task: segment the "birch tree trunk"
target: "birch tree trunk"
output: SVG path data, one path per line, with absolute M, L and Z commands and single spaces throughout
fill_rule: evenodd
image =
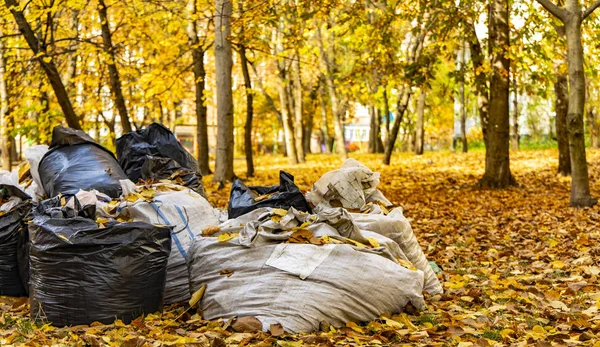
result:
M 519 114 L 518 107 L 518 87 L 516 79 L 516 75 L 515 77 L 513 73 L 513 94 L 514 92 L 512 119 L 513 123 L 512 128 L 511 148 L 515 151 L 519 149 L 520 140 L 519 129 L 518 118 Z
M 215 68 L 217 96 L 217 140 L 215 173 L 213 181 L 223 183 L 234 179 L 233 160 L 234 141 L 233 124 L 232 72 L 233 65 L 231 44 L 228 39 L 231 32 L 231 24 L 232 4 L 230 0 L 216 0 L 215 37 Z
M 98 8 L 99 18 L 101 22 L 101 28 L 104 50 L 108 57 L 107 65 L 109 74 L 110 86 L 114 101 L 120 117 L 120 121 L 123 133 L 127 133 L 132 131 L 131 123 L 130 122 L 126 105 L 122 90 L 122 84 L 116 64 L 116 57 L 112 40 L 112 35 L 109 24 L 107 9 L 104 0 L 98 0 Z
M 10 110 L 10 102 L 8 93 L 7 80 L 5 52 L 4 41 L 0 39 L 0 133 L 0 148 L 2 159 L 2 167 L 4 170 L 11 171 L 12 167 L 12 158 L 11 151 L 12 143 L 8 135 L 7 127 L 8 123 L 8 117 Z M 2 34 L 2 29 L 0 26 L 0 37 Z
M 294 120 L 295 140 L 295 144 L 298 162 L 302 163 L 306 161 L 303 142 L 304 135 L 303 114 L 303 95 L 301 75 L 300 64 L 300 56 L 298 50 L 292 62 L 292 73 L 293 83 L 292 87 L 294 104 L 293 105 Z

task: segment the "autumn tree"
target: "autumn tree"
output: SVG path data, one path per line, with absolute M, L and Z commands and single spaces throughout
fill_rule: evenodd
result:
M 569 90 L 567 124 L 571 164 L 571 193 L 570 202 L 573 207 L 587 207 L 595 205 L 597 200 L 592 198 L 590 193 L 588 171 L 586 158 L 583 122 L 586 95 L 585 90 L 585 76 L 583 66 L 584 59 L 582 42 L 581 29 L 582 22 L 600 5 L 600 1 L 597 1 L 590 6 L 583 10 L 578 0 L 566 0 L 564 6 L 560 7 L 549 0 L 537 0 L 546 10 L 561 21 L 564 26 L 567 45 L 567 57 L 569 84 Z

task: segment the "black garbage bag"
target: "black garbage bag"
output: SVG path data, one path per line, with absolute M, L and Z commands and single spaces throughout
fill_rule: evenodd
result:
M 71 218 L 52 218 L 46 214 L 40 215 L 36 210 L 36 215 L 29 229 L 30 244 L 31 288 L 31 318 L 38 320 L 47 320 L 56 326 L 79 325 L 87 325 L 95 321 L 108 324 L 119 318 L 127 324 L 141 315 L 162 311 L 164 290 L 166 278 L 166 268 L 171 246 L 170 227 L 153 225 L 141 222 L 121 223 L 111 223 L 100 229 L 94 220 L 78 216 Z
M 82 131 L 64 127 L 58 126 L 53 129 L 52 141 L 49 150 L 39 162 L 39 173 L 44 190 L 49 197 L 56 197 L 59 193 L 66 194 L 76 194 L 80 189 L 85 190 L 95 189 L 114 198 L 118 197 L 121 193 L 121 187 L 118 180 L 128 179 L 115 157 L 110 151 L 98 144 L 90 137 Z
M 12 296 L 16 297 L 27 296 L 28 266 L 28 257 L 26 253 L 26 247 L 27 221 L 31 214 L 31 198 L 15 186 L 0 184 L 0 195 L 3 201 L 7 201 L 11 197 L 17 197 L 23 200 L 6 213 L 0 216 L 0 296 Z
M 202 176 L 193 170 L 181 167 L 176 161 L 170 158 L 156 157 L 147 155 L 141 170 L 142 179 L 146 180 L 149 179 L 159 180 L 164 179 L 169 179 L 174 181 L 195 191 L 206 198 L 202 180 Z
M 268 207 L 288 209 L 292 207 L 300 211 L 312 212 L 310 207 L 301 191 L 294 183 L 294 177 L 290 174 L 280 170 L 280 185 L 270 187 L 254 186 L 246 186 L 241 180 L 237 179 L 233 184 L 230 195 L 228 210 L 229 219 L 233 219 L 262 207 Z
M 145 128 L 134 132 L 130 132 L 117 139 L 117 156 L 124 171 L 132 182 L 136 182 L 141 178 L 143 178 L 142 169 L 147 159 L 146 156 L 169 158 L 174 160 L 180 167 L 191 170 L 196 173 L 200 177 L 198 185 L 202 185 L 202 183 L 197 161 L 179 142 L 171 131 L 159 123 L 154 123 Z M 202 186 L 201 192 L 197 191 L 203 195 L 204 190 Z

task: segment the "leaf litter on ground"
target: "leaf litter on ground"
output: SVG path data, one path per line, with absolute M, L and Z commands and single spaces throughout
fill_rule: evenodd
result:
M 363 346 L 600 346 L 600 263 L 600 207 L 577 209 L 569 207 L 570 178 L 556 176 L 558 152 L 554 150 L 511 152 L 511 170 L 520 185 L 503 191 L 479 190 L 473 188 L 483 173 L 484 153 L 426 153 L 423 157 L 406 153 L 394 154 L 391 166 L 383 166 L 379 155 L 351 155 L 375 171 L 381 172 L 381 190 L 395 205 L 402 207 L 429 259 L 439 266 L 445 291 L 442 295 L 426 296 L 427 310 L 420 313 L 385 314 L 371 322 L 349 322 L 345 327 L 335 328 L 323 321 L 317 333 L 290 335 L 275 325 L 267 327 L 270 332 L 237 332 L 232 326 L 239 318 L 250 329 L 259 327 L 251 317 L 226 317 L 217 321 L 203 321 L 197 302 L 193 308 L 186 304 L 167 306 L 161 314 L 149 314 L 126 325 L 119 321 L 112 324 L 59 328 L 30 320 L 28 300 L 0 297 L 0 346 L 17 346 L 277 346 L 340 345 Z M 298 186 L 305 191 L 325 172 L 339 168 L 341 161 L 335 156 L 309 155 L 306 163 L 290 168 L 283 157 L 257 157 L 255 177 L 246 181 L 250 185 L 268 185 L 277 183 L 280 168 L 294 175 Z M 588 158 L 592 196 L 600 197 L 600 150 L 588 150 Z M 211 177 L 204 177 L 209 202 L 220 208 L 226 208 L 230 184 L 220 191 L 210 183 Z M 235 172 L 244 172 L 245 168 L 240 163 Z

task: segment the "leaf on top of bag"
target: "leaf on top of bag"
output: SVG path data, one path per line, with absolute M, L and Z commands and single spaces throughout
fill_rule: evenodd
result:
M 374 238 L 370 237 L 368 238 L 366 238 L 370 245 L 374 248 L 379 248 L 380 246 L 379 242 Z
M 220 275 L 226 275 L 227 277 L 231 277 L 234 273 L 234 271 L 230 270 L 221 270 L 220 273 Z
M 218 241 L 221 242 L 226 242 L 238 237 L 239 233 L 223 233 L 218 236 Z
M 289 238 L 288 241 L 290 243 L 299 243 L 301 244 L 310 243 L 311 238 L 314 238 L 314 234 L 309 230 L 305 229 L 295 231 Z
M 218 226 L 214 226 L 210 225 L 212 226 L 207 226 L 202 229 L 202 236 L 204 236 L 205 237 L 214 235 L 214 234 L 219 232 L 222 229 Z

